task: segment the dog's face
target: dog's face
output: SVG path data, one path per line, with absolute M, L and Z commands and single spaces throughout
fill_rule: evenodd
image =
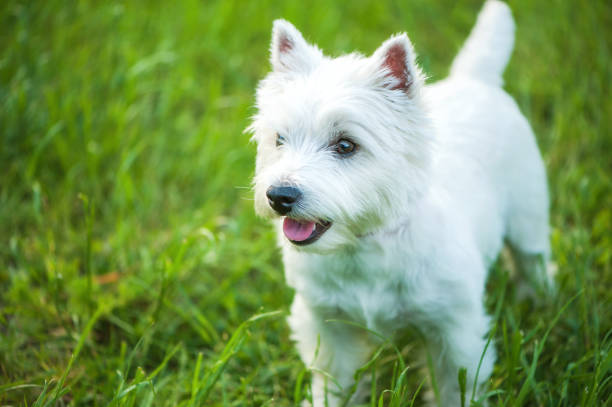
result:
M 429 159 L 429 142 L 427 138 L 427 119 L 418 93 L 424 81 L 415 63 L 412 46 L 405 35 L 395 36 L 388 40 L 369 58 L 354 54 L 332 59 L 323 55 L 320 50 L 306 42 L 298 31 L 286 21 L 277 20 L 274 25 L 271 52 L 273 71 L 261 82 L 257 92 L 257 113 L 250 128 L 258 145 L 255 180 L 255 207 L 258 214 L 265 217 L 278 218 L 285 240 L 300 250 L 326 252 L 355 244 L 360 237 L 401 220 L 408 209 L 411 199 L 422 190 Z

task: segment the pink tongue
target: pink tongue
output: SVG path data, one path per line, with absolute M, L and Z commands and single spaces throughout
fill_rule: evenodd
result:
M 304 241 L 310 237 L 315 228 L 315 222 L 300 222 L 296 220 L 286 217 L 283 224 L 283 230 L 285 235 L 289 240 L 296 241 Z

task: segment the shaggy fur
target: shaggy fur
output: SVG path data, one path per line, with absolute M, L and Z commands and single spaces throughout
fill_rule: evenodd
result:
M 514 26 L 509 7 L 500 1 L 487 1 L 470 36 L 454 62 L 449 78 L 429 86 L 415 62 L 415 53 L 406 33 L 391 37 L 369 58 L 355 53 L 331 59 L 306 42 L 298 30 L 285 20 L 275 20 L 271 48 L 272 70 L 257 89 L 257 110 L 250 130 L 258 146 L 255 180 L 255 208 L 259 215 L 273 219 L 278 229 L 288 284 L 296 290 L 289 323 L 303 362 L 316 368 L 312 382 L 313 406 L 340 405 L 357 369 L 366 362 L 378 339 L 363 329 L 340 323 L 325 322 L 330 319 L 348 319 L 388 337 L 401 329 L 416 326 L 426 338 L 434 359 L 442 406 L 460 406 L 457 370 L 466 367 L 470 392 L 489 328 L 489 321 L 482 304 L 487 271 L 507 239 L 529 279 L 549 290 L 553 285 L 544 268 L 549 255 L 548 199 L 545 170 L 531 128 L 510 96 L 501 89 L 502 74 L 513 48 Z M 283 216 L 273 209 L 270 188 L 289 186 L 300 195 Z M 305 228 L 328 225 L 316 241 L 303 245 L 289 239 L 297 224 Z M 488 347 L 477 379 L 480 385 L 489 379 L 495 359 L 494 347 Z M 339 154 L 338 144 L 347 139 L 356 147 L 350 154 Z M 319 369 L 335 377 L 342 389 L 327 384 Z

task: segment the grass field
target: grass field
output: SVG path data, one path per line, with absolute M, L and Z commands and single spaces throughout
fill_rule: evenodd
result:
M 408 30 L 431 82 L 444 77 L 453 56 L 472 26 L 481 1 L 461 1 L 243 2 L 237 1 L 125 2 L 7 1 L 0 4 L 0 405 L 78 406 L 291 406 L 308 394 L 308 373 L 292 347 L 284 318 L 293 294 L 286 286 L 271 227 L 253 215 L 250 187 L 255 151 L 243 129 L 248 125 L 256 83 L 267 71 L 271 21 L 282 16 L 297 24 L 306 37 L 334 55 L 357 49 L 369 54 L 393 32 Z M 492 343 L 500 355 L 490 385 L 490 406 L 612 406 L 612 95 L 612 6 L 607 1 L 516 1 L 511 1 L 518 27 L 516 48 L 505 76 L 507 87 L 533 125 L 548 168 L 551 196 L 552 245 L 558 270 L 559 297 L 537 304 L 519 298 L 502 262 L 495 267 L 489 280 L 487 308 L 496 315 Z M 369 369 L 375 373 L 373 405 L 420 405 L 426 369 L 415 362 L 413 344 L 387 345 Z

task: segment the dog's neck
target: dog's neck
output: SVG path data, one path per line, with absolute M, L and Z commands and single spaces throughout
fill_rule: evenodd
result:
M 391 237 L 397 234 L 402 230 L 406 229 L 410 225 L 411 221 L 410 217 L 407 216 L 398 223 L 391 225 L 372 231 L 357 236 L 357 238 L 361 240 L 379 236 Z

